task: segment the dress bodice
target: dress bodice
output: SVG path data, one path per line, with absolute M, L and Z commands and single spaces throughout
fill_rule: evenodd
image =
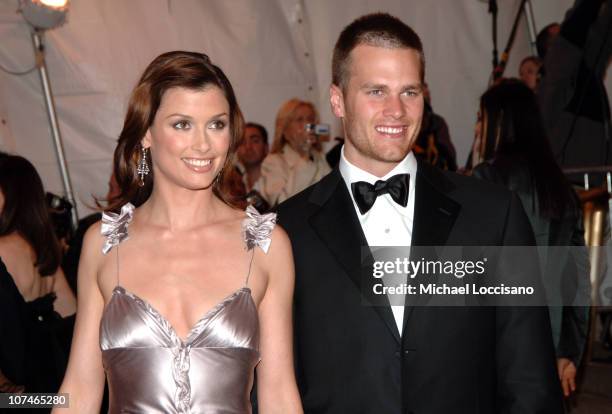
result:
M 100 342 L 103 363 L 109 386 L 109 413 L 202 413 L 211 414 L 250 413 L 250 391 L 252 387 L 254 369 L 259 361 L 259 330 L 257 309 L 247 285 L 241 287 L 204 314 L 184 339 L 179 338 L 171 324 L 144 299 L 117 285 L 102 315 L 100 329 Z M 247 248 L 254 249 L 257 245 L 267 252 L 270 241 L 270 234 L 275 222 L 275 214 L 261 215 L 251 207 L 243 224 L 243 233 Z M 102 231 L 107 236 L 106 253 L 128 237 L 127 228 L 134 208 L 130 206 L 119 215 L 104 214 Z

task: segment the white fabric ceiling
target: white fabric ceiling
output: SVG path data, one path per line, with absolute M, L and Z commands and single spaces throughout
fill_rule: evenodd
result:
M 290 97 L 300 97 L 317 103 L 323 121 L 332 124 L 336 135 L 341 133 L 329 109 L 328 93 L 332 47 L 341 29 L 359 15 L 375 11 L 387 11 L 401 18 L 419 33 L 424 43 L 427 63 L 427 77 L 435 110 L 446 118 L 462 164 L 469 150 L 478 98 L 486 86 L 491 66 L 491 21 L 486 1 L 470 0 L 334 0 L 72 0 L 68 24 L 46 34 L 47 61 L 67 158 L 81 217 L 87 212 L 86 204 L 92 205 L 91 194 L 105 194 L 115 142 L 122 125 L 128 94 L 146 65 L 161 52 L 178 49 L 204 51 L 224 70 L 234 86 L 246 119 L 263 123 L 271 134 L 276 111 L 281 103 Z M 62 194 L 63 190 L 49 129 L 38 73 L 34 72 L 24 76 L 14 76 L 0 72 L 0 149 L 21 154 L 33 162 L 41 174 L 48 190 Z M 33 51 L 28 27 L 17 12 L 17 0 L 0 0 L 0 65 L 16 70 L 25 69 L 33 65 Z M 572 0 L 533 0 L 533 9 L 538 29 L 553 21 L 560 21 Z M 504 46 L 520 0 L 500 0 L 499 27 L 499 49 Z M 516 74 L 518 61 L 529 53 L 527 27 L 523 18 L 506 74 Z

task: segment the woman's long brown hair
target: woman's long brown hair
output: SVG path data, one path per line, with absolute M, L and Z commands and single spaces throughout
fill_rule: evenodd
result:
M 15 232 L 25 239 L 33 249 L 36 256 L 35 264 L 41 276 L 53 275 L 59 267 L 61 260 L 61 251 L 47 207 L 42 181 L 34 166 L 27 160 L 20 156 L 4 154 L 0 153 L 0 190 L 4 198 L 4 205 L 0 212 L 0 236 L 8 235 Z

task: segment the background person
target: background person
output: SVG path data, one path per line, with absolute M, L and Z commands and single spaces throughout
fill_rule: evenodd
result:
M 261 176 L 261 164 L 268 154 L 269 149 L 268 142 L 268 134 L 266 128 L 259 124 L 251 122 L 245 124 L 244 131 L 244 137 L 237 149 L 236 153 L 238 161 L 238 166 L 241 172 L 247 192 L 257 188 L 257 184 Z
M 479 123 L 475 131 L 482 141 L 480 158 L 486 161 L 473 169 L 473 175 L 505 186 L 518 194 L 532 226 L 540 252 L 541 271 L 548 298 L 553 340 L 555 345 L 559 377 L 566 397 L 575 390 L 576 372 L 583 353 L 587 337 L 590 296 L 590 287 L 588 255 L 585 247 L 581 208 L 576 194 L 554 159 L 546 136 L 536 98 L 532 91 L 517 79 L 504 80 L 481 96 Z
M 540 71 L 542 64 L 541 60 L 536 56 L 526 56 L 521 62 L 519 66 L 519 77 L 531 90 L 535 92 L 539 82 L 540 75 Z
M 61 258 L 60 246 L 53 229 L 46 203 L 42 182 L 34 167 L 28 160 L 20 156 L 1 154 L 0 159 L 0 257 L 3 263 L 0 270 L 3 299 L 3 310 L 0 314 L 2 339 L 0 362 L 0 370 L 9 382 L 27 392 L 57 392 L 65 370 L 72 332 L 73 316 L 76 310 L 76 302 L 59 265 Z
M 435 113 L 431 105 L 431 98 L 427 84 L 425 84 L 423 92 L 425 101 L 424 106 L 424 113 L 421 128 L 413 149 L 416 156 L 432 165 L 444 170 L 453 171 L 457 171 L 456 150 L 451 140 L 448 126 L 443 117 Z
M 254 206 L 259 212 L 265 212 L 271 208 L 260 192 L 261 166 L 269 151 L 268 138 L 267 130 L 261 125 L 253 122 L 245 123 L 243 139 L 237 149 L 237 161 L 236 168 L 240 175 L 245 189 L 244 199 L 250 204 Z
M 274 206 L 318 181 L 331 171 L 321 152 L 317 136 L 313 133 L 306 130 L 306 124 L 318 124 L 318 115 L 312 103 L 294 98 L 284 103 L 280 108 L 276 117 L 274 138 L 270 154 L 265 159 L 261 168 L 261 177 L 260 192 L 270 205 Z
M 544 28 L 537 37 L 538 52 L 543 60 L 541 81 L 537 93 L 543 120 L 554 156 L 561 167 L 585 167 L 606 165 L 612 163 L 612 135 L 609 100 L 603 80 L 609 66 L 612 53 L 612 0 L 576 0 L 574 6 L 568 11 L 562 24 L 552 24 Z M 592 186 L 597 186 L 604 182 L 602 174 L 590 174 L 590 182 Z M 584 177 L 580 174 L 569 177 L 573 182 L 581 184 Z

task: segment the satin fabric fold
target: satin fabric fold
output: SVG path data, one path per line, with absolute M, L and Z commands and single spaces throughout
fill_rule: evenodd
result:
M 240 414 L 251 413 L 250 398 L 254 369 L 259 361 L 259 331 L 257 311 L 249 289 L 245 287 L 233 293 L 204 315 L 192 329 L 185 341 L 179 339 L 171 325 L 153 307 L 137 296 L 118 286 L 104 311 L 100 328 L 100 340 L 103 362 L 109 385 L 109 413 L 173 413 Z

